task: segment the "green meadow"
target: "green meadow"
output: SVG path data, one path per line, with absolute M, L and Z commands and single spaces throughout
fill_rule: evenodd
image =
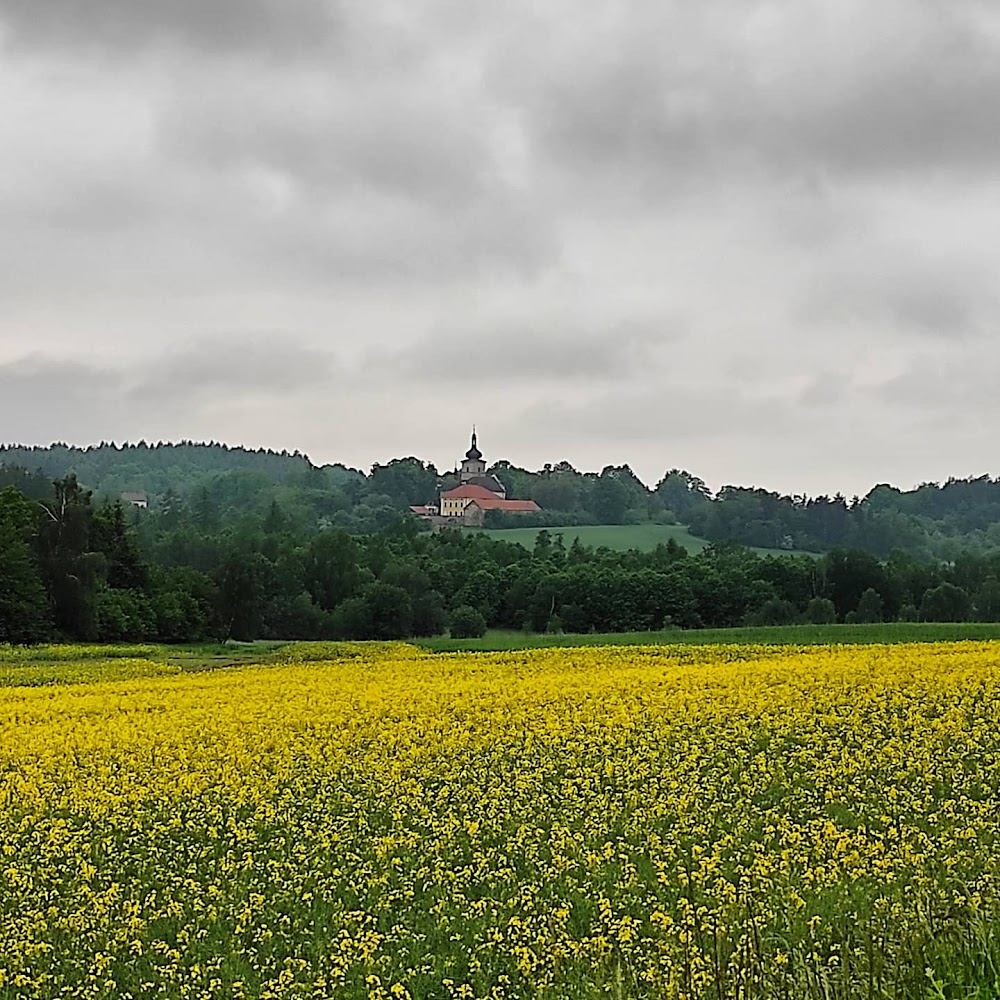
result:
M 583 545 L 595 548 L 602 547 L 618 551 L 633 549 L 649 551 L 672 540 L 692 554 L 700 552 L 710 544 L 708 540 L 692 535 L 685 526 L 676 524 L 668 525 L 648 522 L 639 524 L 619 525 L 591 525 L 545 528 L 552 537 L 562 536 L 564 544 L 569 547 L 577 537 Z M 543 529 L 535 527 L 481 530 L 494 539 L 520 544 L 526 548 L 533 548 L 538 532 Z M 780 549 L 756 548 L 757 552 L 763 554 L 802 554 Z
M 649 551 L 672 540 L 693 554 L 699 552 L 709 544 L 706 540 L 695 537 L 684 526 L 644 523 L 632 525 L 591 525 L 545 528 L 552 537 L 562 536 L 565 546 L 569 547 L 577 537 L 582 544 L 595 548 L 603 547 L 619 551 L 634 549 Z M 483 529 L 483 533 L 495 539 L 519 544 L 527 548 L 533 548 L 540 527 Z

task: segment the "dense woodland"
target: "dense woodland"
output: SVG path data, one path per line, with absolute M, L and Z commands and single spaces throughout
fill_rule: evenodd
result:
M 725 486 L 714 495 L 699 477 L 672 468 L 652 487 L 643 483 L 627 465 L 605 467 L 601 472 L 580 472 L 564 461 L 532 472 L 501 461 L 490 468 L 506 485 L 511 496 L 535 499 L 544 511 L 529 518 L 490 512 L 487 526 L 527 525 L 541 527 L 652 521 L 687 524 L 693 534 L 712 541 L 820 553 L 836 547 L 856 548 L 884 558 L 898 548 L 920 558 L 952 561 L 966 552 L 1000 552 L 1000 480 L 985 476 L 926 484 L 906 492 L 881 484 L 863 498 L 787 496 L 757 488 Z M 127 491 L 146 491 L 156 512 L 168 513 L 180 507 L 226 524 L 250 514 L 264 515 L 275 501 L 296 529 L 306 531 L 338 526 L 351 534 L 367 534 L 388 527 L 408 506 L 432 500 L 445 474 L 412 456 L 373 466 L 369 473 L 339 465 L 315 466 L 302 454 L 183 442 L 176 444 L 99 445 L 81 449 L 57 444 L 42 449 L 0 445 L 0 485 L 24 486 L 28 479 L 45 479 L 44 486 L 73 472 L 99 502 Z
M 557 631 L 622 631 L 804 622 L 907 620 L 1000 620 L 1000 553 L 991 542 L 995 528 L 990 511 L 1000 485 L 990 480 L 956 481 L 903 493 L 881 486 L 863 500 L 782 498 L 760 491 L 725 489 L 714 498 L 696 477 L 672 471 L 651 491 L 622 466 L 584 475 L 563 464 L 533 474 L 502 464 L 494 468 L 514 494 L 538 498 L 551 517 L 599 520 L 676 517 L 717 542 L 696 556 L 671 543 L 646 554 L 567 546 L 541 528 L 533 550 L 460 530 L 431 534 L 405 512 L 406 505 L 434 493 L 438 471 L 414 458 L 391 462 L 366 474 L 339 466 L 316 468 L 303 456 L 189 445 L 123 448 L 6 450 L 0 470 L 0 641 L 27 642 L 48 638 L 182 642 L 232 638 L 391 638 L 442 633 L 475 634 L 488 627 Z M 887 546 L 895 522 L 933 525 L 918 544 Z M 826 554 L 761 556 L 735 542 L 775 545 L 826 548 Z M 148 491 L 151 509 L 136 510 L 115 499 L 124 490 Z M 958 546 L 949 559 L 931 551 L 946 538 Z

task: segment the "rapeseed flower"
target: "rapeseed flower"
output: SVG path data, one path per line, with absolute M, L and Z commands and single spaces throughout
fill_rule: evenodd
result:
M 1000 644 L 962 643 L 863 647 L 686 647 L 561 649 L 431 656 L 401 644 L 291 648 L 278 664 L 190 675 L 96 677 L 70 686 L 0 688 L 0 998 L 104 997 L 565 997 L 595 994 L 666 997 L 812 995 L 834 983 L 892 984 L 919 942 L 997 911 L 995 849 L 1000 842 Z M 90 657 L 53 656 L 77 682 Z

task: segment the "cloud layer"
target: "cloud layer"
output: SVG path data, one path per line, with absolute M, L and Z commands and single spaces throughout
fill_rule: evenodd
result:
M 161 4 L 138 0 L 0 0 L 0 212 L 0 416 L 6 440 L 196 437 L 305 449 L 317 460 L 364 465 L 413 452 L 447 465 L 476 421 L 489 456 L 535 466 L 565 458 L 584 468 L 628 461 L 649 481 L 681 464 L 713 483 L 746 482 L 792 491 L 864 492 L 876 481 L 913 482 L 997 470 L 992 441 L 993 375 L 999 368 L 996 232 L 1000 219 L 1000 17 L 987 2 L 764 2 L 527 4 L 218 0 Z

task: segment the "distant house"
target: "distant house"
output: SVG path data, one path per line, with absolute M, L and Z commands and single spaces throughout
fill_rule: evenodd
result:
M 499 510 L 504 512 L 521 514 L 537 512 L 542 508 L 533 500 L 506 499 L 481 486 L 470 483 L 466 483 L 440 494 L 440 514 L 445 517 L 461 517 L 466 523 L 477 526 L 483 524 L 483 516 L 487 510 Z
M 471 483 L 463 483 L 458 486 L 440 493 L 440 514 L 445 517 L 457 517 L 462 515 L 466 507 L 473 501 L 488 503 L 492 501 L 500 502 L 500 498 L 491 491 L 482 486 Z
M 500 499 L 488 500 L 484 498 L 473 498 L 468 503 L 461 514 L 464 525 L 479 527 L 483 525 L 486 511 L 491 510 L 499 510 L 506 513 L 519 514 L 525 514 L 537 512 L 542 510 L 534 500 L 512 500 Z
M 142 492 L 125 492 L 121 494 L 121 499 L 123 503 L 139 508 L 144 509 L 148 508 L 148 499 L 146 494 Z
M 526 514 L 541 511 L 539 505 L 533 500 L 507 499 L 507 490 L 496 476 L 487 474 L 485 461 L 477 445 L 477 434 L 474 429 L 471 444 L 458 473 L 458 482 L 456 486 L 452 476 L 452 484 L 440 490 L 436 503 L 411 506 L 411 511 L 418 516 L 431 521 L 437 526 L 460 524 L 464 526 L 482 526 L 486 510 L 499 510 L 507 513 Z

